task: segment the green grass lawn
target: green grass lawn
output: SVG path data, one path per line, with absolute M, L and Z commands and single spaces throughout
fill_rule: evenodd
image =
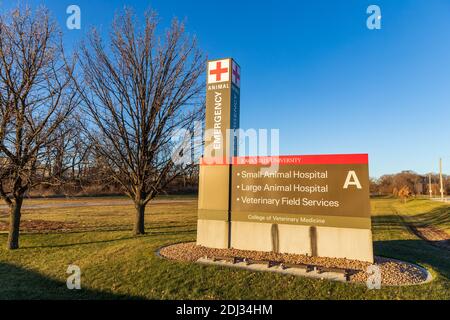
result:
M 431 270 L 435 280 L 425 285 L 405 287 L 384 287 L 380 290 L 369 290 L 362 284 L 349 284 L 284 275 L 266 272 L 253 272 L 231 268 L 170 261 L 157 257 L 154 252 L 160 246 L 183 241 L 194 241 L 196 236 L 196 200 L 176 202 L 177 198 L 170 197 L 173 203 L 164 202 L 150 205 L 147 210 L 146 227 L 147 235 L 138 237 L 130 237 L 133 218 L 133 206 L 125 204 L 112 206 L 103 198 L 104 204 L 93 207 L 67 207 L 28 209 L 24 211 L 23 220 L 41 220 L 77 223 L 74 229 L 68 232 L 54 232 L 45 234 L 25 233 L 21 235 L 21 249 L 14 251 L 3 249 L 8 235 L 0 233 L 0 299 L 114 299 L 118 298 L 157 299 L 450 299 L 450 255 L 448 251 L 434 247 L 411 234 L 403 225 L 396 212 L 413 219 L 432 222 L 434 226 L 448 231 L 450 208 L 441 203 L 424 200 L 414 200 L 404 204 L 394 199 L 372 199 L 374 246 L 376 254 L 405 260 L 420 264 Z M 67 276 L 66 271 L 69 264 L 76 264 L 82 269 L 82 290 L 68 290 L 65 283 Z M 7 215 L 0 210 L 0 221 L 7 219 Z M 52 198 L 49 203 L 66 200 Z
M 393 205 L 397 212 L 401 214 L 405 219 L 409 223 L 419 227 L 424 225 L 436 227 L 449 233 L 450 233 L 450 223 L 449 204 L 434 201 L 430 201 L 426 199 L 418 199 L 414 201 L 409 201 L 405 204 L 398 202 Z

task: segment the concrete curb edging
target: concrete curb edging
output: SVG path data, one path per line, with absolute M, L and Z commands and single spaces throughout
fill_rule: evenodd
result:
M 249 271 L 264 272 L 274 272 L 283 274 L 323 280 L 327 280 L 353 284 L 354 285 L 365 285 L 364 282 L 347 281 L 345 275 L 335 272 L 329 272 L 329 271 L 318 273 L 317 270 L 307 271 L 303 269 L 295 268 L 283 268 L 279 265 L 268 267 L 268 264 L 256 263 L 247 264 L 246 262 L 238 262 L 234 263 L 222 260 L 215 261 L 204 257 L 194 261 L 194 263 L 206 265 L 211 265 L 249 270 Z M 434 279 L 430 271 L 424 267 L 413 263 L 384 256 L 382 258 L 416 267 L 421 270 L 426 277 L 425 280 L 419 283 L 394 285 L 388 284 L 382 284 L 382 287 L 402 287 L 422 285 L 430 282 Z M 182 241 L 159 247 L 154 253 L 158 258 L 174 261 L 180 261 L 161 255 L 161 249 L 182 243 L 187 243 Z
M 229 262 L 223 261 L 213 261 L 209 259 L 201 258 L 195 262 L 202 264 L 217 265 L 229 267 L 233 267 L 255 271 L 275 272 L 280 273 L 291 275 L 313 278 L 319 279 L 323 280 L 323 279 L 335 281 L 346 282 L 345 276 L 343 274 L 332 272 L 324 272 L 319 274 L 316 270 L 311 271 L 307 272 L 306 270 L 295 268 L 290 268 L 284 269 L 279 265 L 273 266 L 269 268 L 266 264 L 253 263 L 248 265 L 244 262 L 238 262 L 234 264 Z
M 362 282 L 347 281 L 344 274 L 333 272 L 325 272 L 319 273 L 315 270 L 307 272 L 306 270 L 294 268 L 283 269 L 280 265 L 269 267 L 265 264 L 251 263 L 253 264 L 248 265 L 244 262 L 233 263 L 225 261 L 213 261 L 209 259 L 201 258 L 195 262 L 200 264 L 213 265 L 238 268 L 252 271 L 265 272 L 273 272 L 315 279 L 335 281 L 360 285 L 366 285 Z M 425 284 L 431 282 L 433 278 L 430 272 L 424 267 L 397 259 L 389 258 L 390 259 L 397 262 L 406 263 L 420 269 L 426 275 L 426 279 L 420 283 L 395 285 L 389 284 L 382 284 L 382 286 L 393 287 L 398 287 L 415 286 Z

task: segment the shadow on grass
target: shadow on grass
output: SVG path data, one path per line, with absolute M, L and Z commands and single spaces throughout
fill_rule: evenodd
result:
M 443 276 L 450 280 L 450 252 L 439 246 L 441 241 L 426 241 L 417 237 L 416 239 L 391 239 L 374 241 L 374 254 L 380 256 L 395 258 L 424 266 L 428 265 Z M 372 217 L 372 224 L 373 228 L 379 234 L 388 236 L 402 232 L 412 233 L 398 215 L 381 215 Z
M 91 300 L 89 299 L 104 300 L 133 299 L 143 299 L 137 296 L 121 295 L 89 289 L 84 289 L 81 281 L 82 289 L 78 290 L 69 290 L 65 282 L 56 280 L 34 271 L 25 269 L 14 265 L 2 262 L 0 265 L 0 273 L 3 277 L 0 277 L 0 300 L 7 300 L 33 299 L 40 300 Z
M 383 233 L 387 232 L 392 235 L 400 232 L 409 232 L 407 227 L 398 215 L 391 214 L 387 215 L 372 216 L 371 221 L 372 219 L 372 229 L 377 231 L 377 233 Z
M 19 248 L 18 250 L 24 249 L 43 248 L 60 248 L 76 246 L 81 245 L 87 245 L 105 243 L 110 243 L 133 239 L 136 237 L 130 236 L 129 237 L 125 237 L 113 239 L 101 240 L 94 241 L 76 242 L 69 243 L 63 244 L 40 245 L 34 246 L 24 246 Z
M 176 235 L 194 233 L 197 229 L 189 229 L 187 230 L 160 231 L 147 230 L 145 235 L 134 236 L 132 235 L 125 237 L 116 238 L 112 239 L 100 240 L 89 241 L 77 242 L 75 241 L 70 243 L 46 245 L 26 246 L 21 247 L 17 250 L 25 249 L 48 248 L 58 248 L 71 247 L 81 245 L 87 245 L 107 243 L 112 243 L 122 241 L 135 239 L 145 237 L 151 237 L 165 235 Z M 101 230 L 98 232 L 114 232 L 118 230 Z M 77 233 L 81 234 L 86 232 L 72 232 L 72 234 Z M 179 228 L 178 226 L 173 228 Z
M 441 207 L 435 208 L 429 212 L 418 214 L 413 216 L 413 221 L 408 221 L 413 223 L 417 227 L 429 226 L 430 225 L 440 227 L 438 226 L 446 225 L 450 224 L 450 207 L 445 205 Z
M 423 266 L 429 266 L 441 275 L 450 280 L 450 255 L 448 250 L 443 249 L 436 247 L 430 243 L 420 239 L 416 240 L 398 240 L 376 241 L 374 243 L 374 254 L 378 256 L 383 256 L 406 261 Z

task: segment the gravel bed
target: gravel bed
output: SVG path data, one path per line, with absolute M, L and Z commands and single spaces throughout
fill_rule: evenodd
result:
M 227 257 L 239 257 L 257 260 L 268 260 L 286 263 L 301 264 L 306 264 L 325 267 L 351 269 L 356 271 L 350 277 L 350 281 L 357 282 L 365 282 L 369 276 L 366 272 L 367 268 L 372 263 L 342 258 L 313 257 L 305 255 L 295 254 L 285 254 L 270 252 L 251 251 L 234 249 L 215 249 L 197 245 L 193 242 L 189 243 L 180 243 L 164 247 L 160 249 L 159 254 L 166 258 L 175 260 L 192 262 L 196 261 L 200 258 L 206 256 L 210 257 L 214 256 Z M 408 285 L 417 284 L 423 282 L 427 279 L 427 275 L 425 271 L 412 264 L 382 257 L 375 257 L 375 264 L 381 269 L 382 284 L 387 285 Z

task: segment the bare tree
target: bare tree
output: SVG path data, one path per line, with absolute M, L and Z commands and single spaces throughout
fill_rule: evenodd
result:
M 70 190 L 76 189 L 81 183 L 82 166 L 86 164 L 90 147 L 88 140 L 86 140 L 81 128 L 80 122 L 82 120 L 80 115 L 75 112 L 63 122 L 61 124 L 53 134 L 52 141 L 55 141 L 51 144 L 47 144 L 45 148 L 45 156 L 41 164 L 45 170 L 45 175 L 51 177 L 52 185 L 49 186 L 56 194 L 65 193 Z
M 172 161 L 173 143 L 171 138 L 177 129 L 189 127 L 202 113 L 195 108 L 201 104 L 200 94 L 203 88 L 198 79 L 204 70 L 204 60 L 196 45 L 196 41 L 185 35 L 184 25 L 174 20 L 162 39 L 156 35 L 157 17 L 151 12 L 146 13 L 142 29 L 131 9 L 126 9 L 124 13 L 115 17 L 110 34 L 110 45 L 106 48 L 98 32 L 94 29 L 81 50 L 81 61 L 83 77 L 78 83 L 84 105 L 92 122 L 87 128 L 93 147 L 103 159 L 104 167 L 112 178 L 121 185 L 124 191 L 134 202 L 136 210 L 134 234 L 145 234 L 144 223 L 146 205 L 169 183 L 187 168 Z
M 0 196 L 10 208 L 10 221 L 8 243 L 9 250 L 19 248 L 19 234 L 22 205 L 25 193 L 39 183 L 44 183 L 48 177 L 42 167 L 42 160 L 48 146 L 54 143 L 57 135 L 54 134 L 76 105 L 76 91 L 71 88 L 73 67 L 66 63 L 61 44 L 61 36 L 45 8 L 32 11 L 28 8 L 20 8 L 0 16 L 0 181 Z

